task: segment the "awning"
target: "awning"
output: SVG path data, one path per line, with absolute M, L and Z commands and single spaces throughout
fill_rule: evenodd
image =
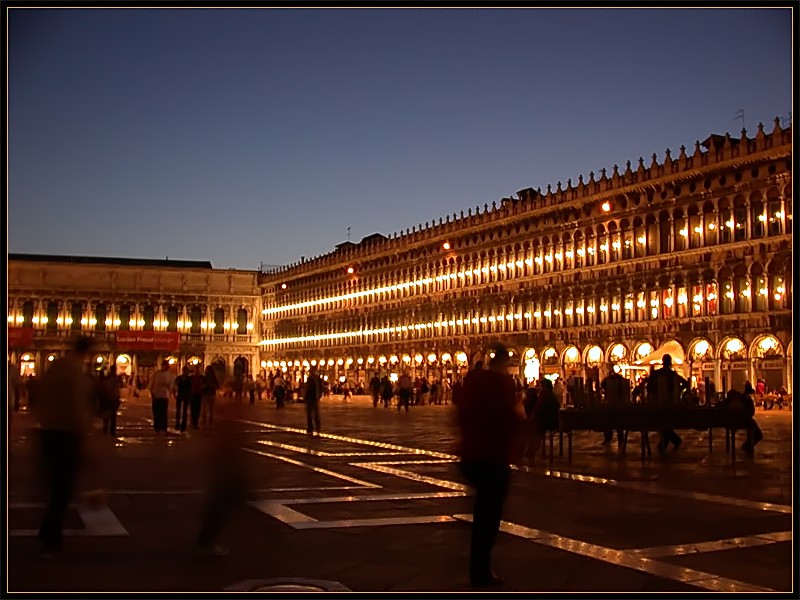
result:
M 656 350 L 644 357 L 637 360 L 634 364 L 646 366 L 656 364 L 662 364 L 662 359 L 665 354 L 669 354 L 672 359 L 672 363 L 676 368 L 675 370 L 682 373 L 686 376 L 687 366 L 685 363 L 685 354 L 680 344 L 675 341 L 668 341 L 663 344 Z
M 679 365 L 684 363 L 685 359 L 685 354 L 680 344 L 675 341 L 668 341 L 662 345 L 656 350 L 644 357 L 636 360 L 634 364 L 641 365 L 660 364 L 665 354 L 671 355 L 673 365 Z

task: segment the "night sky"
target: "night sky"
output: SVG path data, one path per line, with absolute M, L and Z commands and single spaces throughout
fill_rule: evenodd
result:
M 770 132 L 776 115 L 789 122 L 792 97 L 792 18 L 791 9 L 11 9 L 8 13 L 8 251 L 25 253 L 208 260 L 217 268 L 257 269 L 260 264 L 281 265 L 326 253 L 349 236 L 355 242 L 375 232 L 388 234 L 515 194 L 526 187 L 546 187 L 631 161 L 678 152 L 713 133 L 740 135 L 740 108 L 751 136 L 760 120 Z

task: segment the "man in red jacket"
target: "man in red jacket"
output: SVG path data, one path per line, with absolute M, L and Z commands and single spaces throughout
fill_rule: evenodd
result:
M 518 436 L 520 424 L 524 421 L 524 409 L 516 399 L 514 380 L 508 373 L 509 352 L 503 345 L 493 345 L 494 355 L 491 359 L 488 370 L 474 369 L 465 377 L 458 405 L 458 422 L 461 436 L 458 451 L 461 458 L 460 468 L 469 485 L 475 488 L 469 574 L 472 587 L 481 587 L 498 584 L 503 581 L 491 571 L 491 551 L 499 531 L 502 511 L 510 480 L 510 463 L 518 459 L 520 448 Z

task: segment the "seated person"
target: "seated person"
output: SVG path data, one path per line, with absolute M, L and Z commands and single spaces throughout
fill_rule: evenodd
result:
M 729 390 L 723 402 L 720 403 L 720 407 L 725 410 L 730 410 L 743 411 L 749 418 L 745 426 L 747 433 L 747 439 L 741 449 L 750 456 L 753 456 L 755 447 L 763 438 L 763 433 L 754 418 L 755 410 L 755 406 L 750 395 L 734 390 Z

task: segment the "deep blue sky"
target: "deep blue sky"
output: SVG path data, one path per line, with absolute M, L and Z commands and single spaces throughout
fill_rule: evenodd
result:
M 8 207 L 10 252 L 211 260 L 215 267 L 258 268 L 259 263 L 284 264 L 330 251 L 351 232 L 353 242 L 377 231 L 386 234 L 508 196 L 526 187 L 543 187 L 640 158 L 688 147 L 712 133 L 740 133 L 736 112 L 742 108 L 750 134 L 762 120 L 769 132 L 776 116 L 789 117 L 792 97 L 792 18 L 790 9 L 264 9 L 11 9 L 9 13 Z

